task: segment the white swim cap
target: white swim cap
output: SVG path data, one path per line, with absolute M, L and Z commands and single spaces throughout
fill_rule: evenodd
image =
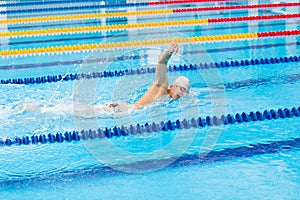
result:
M 185 88 L 188 92 L 190 88 L 190 82 L 188 78 L 184 76 L 179 76 L 173 83 L 173 85 L 179 86 Z

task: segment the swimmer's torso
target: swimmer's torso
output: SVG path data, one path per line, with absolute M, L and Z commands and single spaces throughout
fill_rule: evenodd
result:
M 136 108 L 137 107 L 140 107 L 147 104 L 151 103 L 155 101 L 159 98 L 163 96 L 168 94 L 167 89 L 167 84 L 162 85 L 160 84 L 153 84 L 143 96 L 134 104 Z

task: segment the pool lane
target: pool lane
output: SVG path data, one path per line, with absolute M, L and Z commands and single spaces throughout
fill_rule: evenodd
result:
M 135 169 L 140 168 L 144 170 L 144 171 L 154 169 L 161 168 L 161 163 L 172 163 L 165 167 L 168 168 L 172 168 L 188 166 L 195 165 L 205 165 L 216 164 L 224 162 L 228 162 L 236 159 L 249 158 L 256 156 L 260 156 L 270 154 L 274 154 L 282 152 L 293 151 L 300 151 L 300 138 L 295 138 L 293 139 L 285 140 L 262 143 L 250 144 L 247 146 L 241 146 L 234 148 L 227 148 L 222 150 L 216 151 L 211 151 L 205 154 L 185 154 L 179 157 L 174 158 L 149 160 L 135 162 L 131 164 L 127 164 L 123 166 L 117 166 L 116 170 L 113 167 L 115 166 L 107 167 L 109 166 L 101 167 L 92 167 L 81 169 L 79 173 L 78 170 L 73 171 L 67 170 L 63 170 L 59 172 L 49 172 L 49 174 L 38 175 L 35 177 L 27 177 L 26 175 L 12 178 L 4 181 L 0 181 L 0 185 L 3 187 L 10 185 L 14 185 L 17 183 L 35 182 L 46 181 L 55 181 L 60 180 L 65 177 L 69 179 L 73 177 L 77 179 L 80 176 L 84 177 L 88 176 L 97 175 L 96 174 L 102 177 L 118 176 L 123 175 L 127 176 L 130 174 L 127 172 L 121 172 L 117 169 Z
M 45 62 L 33 63 L 22 64 L 4 65 L 0 65 L 0 70 L 21 69 L 29 68 L 44 67 L 53 67 L 65 65 L 65 66 L 69 65 L 82 64 L 83 62 L 88 63 L 108 62 L 112 61 L 112 60 L 116 61 L 127 60 L 134 60 L 139 59 L 152 58 L 157 57 L 157 55 L 153 55 L 147 54 L 148 55 L 128 56 L 123 56 L 107 58 L 85 59 L 66 61 Z M 300 44 L 300 42 L 291 42 L 289 43 L 277 43 L 258 45 L 243 46 L 235 47 L 216 48 L 210 49 L 200 50 L 186 51 L 183 56 L 186 55 L 195 55 L 200 54 L 228 52 L 241 51 L 251 49 L 262 49 L 271 48 L 284 47 L 293 46 L 298 47 Z

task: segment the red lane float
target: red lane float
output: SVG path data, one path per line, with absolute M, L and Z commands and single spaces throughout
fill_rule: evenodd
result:
M 298 35 L 300 34 L 300 30 L 286 30 L 288 31 L 283 31 L 269 32 L 265 32 L 257 33 L 257 37 L 259 38 L 264 37 L 269 37 L 284 36 L 294 35 Z
M 238 0 L 230 0 L 232 1 L 226 0 L 172 0 L 174 1 L 169 1 L 153 2 L 147 2 L 148 7 L 149 6 L 154 5 L 158 5 L 173 4 L 178 4 L 191 3 L 195 3 L 210 2 L 234 2 Z
M 279 19 L 283 19 L 296 18 L 300 17 L 300 14 L 298 13 L 296 14 L 288 14 L 278 15 L 260 16 L 248 16 L 242 17 L 224 18 L 214 18 L 208 19 L 208 23 L 228 22 L 244 21 L 261 20 L 266 20 Z
M 270 4 L 261 4 L 249 5 L 231 6 L 224 6 L 208 7 L 192 8 L 178 9 L 174 9 L 173 11 L 174 13 L 189 12 L 207 11 L 226 10 L 231 10 L 246 9 L 250 9 L 265 8 L 284 7 L 295 7 L 300 6 L 300 2 L 295 2 L 297 3 L 288 3 Z

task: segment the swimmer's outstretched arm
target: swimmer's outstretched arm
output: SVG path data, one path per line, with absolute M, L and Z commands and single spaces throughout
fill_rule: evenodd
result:
M 15 107 L 18 109 L 25 111 L 40 111 L 40 108 L 38 107 L 39 106 L 33 103 L 22 103 L 17 106 Z
M 177 53 L 178 49 L 178 44 L 174 43 L 171 43 L 170 47 L 163 52 L 159 57 L 158 59 L 158 63 L 156 69 L 156 79 L 155 84 L 152 85 L 148 90 L 137 102 L 133 104 L 133 108 L 140 108 L 145 105 L 151 103 L 161 96 L 164 93 L 158 94 L 158 92 L 159 92 L 157 88 L 155 89 L 152 87 L 155 85 L 159 85 L 159 87 L 169 88 L 168 87 L 168 78 L 166 70 L 167 66 L 167 64 L 173 53 Z
M 171 43 L 170 47 L 163 52 L 159 57 L 158 59 L 158 63 L 156 69 L 156 83 L 161 84 L 168 84 L 168 77 L 166 72 L 167 64 L 173 53 L 177 53 L 178 51 L 178 44 L 174 43 Z

